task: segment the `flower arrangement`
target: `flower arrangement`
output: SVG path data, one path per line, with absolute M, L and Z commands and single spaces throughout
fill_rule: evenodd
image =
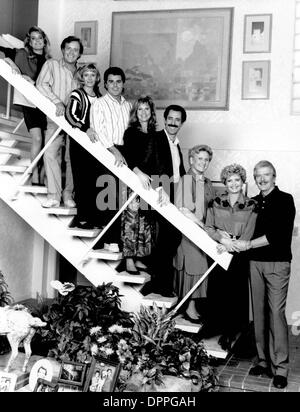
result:
M 129 382 L 138 375 L 140 384 L 144 389 L 153 388 L 157 385 L 164 385 L 164 375 L 170 375 L 190 379 L 196 379 L 199 391 L 213 391 L 216 387 L 217 380 L 213 370 L 209 365 L 209 359 L 200 340 L 192 338 L 182 331 L 175 329 L 175 322 L 167 313 L 165 309 L 160 309 L 154 304 L 153 309 L 141 307 L 140 312 L 133 315 L 133 328 L 128 328 L 115 324 L 106 329 L 101 327 L 95 327 L 90 329 L 91 343 L 91 353 L 94 357 L 101 356 L 121 363 L 122 369 L 117 386 L 120 391 L 130 389 Z M 135 389 L 139 386 L 135 385 Z
M 59 360 L 82 362 L 91 362 L 91 354 L 90 350 L 91 342 L 90 329 L 99 324 L 106 332 L 110 326 L 116 323 L 130 327 L 132 323 L 130 314 L 120 309 L 121 304 L 119 290 L 118 288 L 110 283 L 104 284 L 97 287 L 92 286 L 86 287 L 79 286 L 67 294 L 59 295 L 57 299 L 50 305 L 43 317 L 47 324 L 46 328 L 40 331 L 42 338 L 52 344 L 52 348 L 48 354 Z

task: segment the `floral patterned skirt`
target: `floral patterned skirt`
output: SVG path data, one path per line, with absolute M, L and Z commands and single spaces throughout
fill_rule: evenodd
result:
M 151 253 L 153 245 L 155 229 L 155 225 L 151 216 L 152 215 L 151 211 L 132 210 L 129 206 L 121 215 L 121 238 L 123 245 L 123 257 L 140 257 L 149 256 Z

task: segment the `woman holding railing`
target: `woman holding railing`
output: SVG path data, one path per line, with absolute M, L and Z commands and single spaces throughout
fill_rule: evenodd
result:
M 24 79 L 34 84 L 45 61 L 50 58 L 49 51 L 50 42 L 47 36 L 43 30 L 36 26 L 32 26 L 26 35 L 24 42 L 24 48 L 18 49 L 0 47 L 0 51 L 6 56 L 5 60 L 11 67 L 14 72 L 22 75 Z M 25 124 L 32 138 L 31 155 L 31 161 L 38 155 L 42 147 L 43 137 L 43 132 L 46 128 L 47 124 L 46 115 L 36 107 L 33 107 L 24 97 L 24 103 L 21 104 L 23 112 Z M 38 185 L 43 183 L 39 172 L 40 167 L 36 167 L 33 171 L 31 181 L 33 185 Z

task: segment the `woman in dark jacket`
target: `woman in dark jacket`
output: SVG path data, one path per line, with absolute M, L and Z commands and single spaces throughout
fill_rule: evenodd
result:
M 25 79 L 34 85 L 44 63 L 49 57 L 49 49 L 50 43 L 48 38 L 43 30 L 36 26 L 32 26 L 26 35 L 24 42 L 24 48 L 16 49 L 0 47 L 0 51 L 4 53 L 6 57 L 5 60 L 12 68 L 16 72 L 22 74 Z M 47 123 L 45 114 L 34 106 L 33 108 L 29 101 L 26 107 L 26 100 L 24 97 L 24 104 L 22 107 L 25 124 L 32 138 L 31 155 L 31 161 L 38 155 L 42 147 L 42 142 L 43 130 L 45 130 Z M 32 173 L 32 184 L 37 184 L 42 183 L 40 181 L 38 168 L 35 168 Z
M 121 238 L 123 245 L 123 255 L 125 259 L 118 267 L 118 271 L 125 270 L 131 274 L 139 275 L 139 269 L 146 269 L 145 264 L 140 260 L 150 255 L 152 249 L 154 233 L 154 225 L 150 216 L 151 212 L 147 210 L 141 210 L 141 206 L 140 198 L 137 196 L 134 200 L 122 214 L 121 223 Z M 123 153 L 129 168 L 133 170 L 138 176 L 145 188 L 150 188 L 150 177 L 145 173 L 144 164 L 150 139 L 152 135 L 156 130 L 156 116 L 154 103 L 151 97 L 147 96 L 138 99 L 134 104 L 130 116 L 129 125 L 124 134 L 124 140 Z

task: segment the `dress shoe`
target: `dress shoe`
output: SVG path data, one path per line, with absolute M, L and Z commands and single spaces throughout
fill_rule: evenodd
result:
M 273 379 L 273 386 L 279 389 L 283 389 L 287 386 L 288 382 L 286 377 L 284 376 L 279 375 L 275 375 Z
M 51 199 L 47 199 L 42 205 L 43 208 L 56 208 L 60 206 L 60 202 L 57 200 L 53 199 L 49 198 Z
M 194 323 L 199 325 L 200 323 L 201 325 L 201 318 L 197 317 L 199 318 L 194 318 L 190 317 L 186 312 L 183 314 L 183 318 L 191 323 Z
M 252 367 L 249 372 L 249 375 L 254 376 L 260 376 L 265 375 L 269 377 L 272 377 L 273 375 L 270 369 L 271 368 L 260 366 L 262 365 L 257 365 L 253 367 Z
M 76 204 L 73 199 L 69 198 L 70 199 L 64 199 L 64 206 L 67 208 L 75 208 L 76 206 Z
M 172 291 L 167 291 L 161 290 L 153 293 L 157 293 L 164 297 L 171 297 L 169 298 L 177 297 L 176 293 Z
M 224 351 L 229 351 L 231 349 L 232 341 L 227 335 L 223 335 L 219 338 L 218 343 Z

